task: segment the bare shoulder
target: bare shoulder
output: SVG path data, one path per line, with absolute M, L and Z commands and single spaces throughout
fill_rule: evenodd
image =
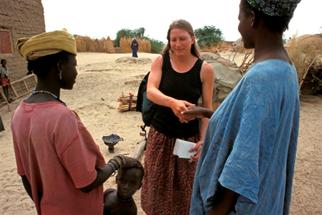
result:
M 161 61 L 161 64 L 163 60 L 163 56 L 161 55 L 157 56 L 152 62 L 153 63 L 160 63 Z
M 162 66 L 163 62 L 163 58 L 162 55 L 159 55 L 159 56 L 155 58 L 156 59 L 152 62 L 151 69 L 149 79 L 154 79 L 150 77 L 160 76 L 158 79 L 161 78 L 161 71 Z
M 104 193 L 104 198 L 111 196 L 111 194 L 116 193 L 116 189 L 110 188 L 109 188 L 105 190 Z
M 202 66 L 201 70 L 201 74 L 200 74 L 202 79 L 205 80 L 209 79 L 213 79 L 215 76 L 215 72 L 212 65 L 205 61 L 204 60 Z
M 213 71 L 214 70 L 212 65 L 207 62 L 208 61 L 203 61 L 202 68 L 202 70 L 204 70 L 208 72 Z
M 104 191 L 104 199 L 105 205 L 110 205 L 115 203 L 116 201 L 117 203 L 117 191 L 114 189 L 110 188 Z

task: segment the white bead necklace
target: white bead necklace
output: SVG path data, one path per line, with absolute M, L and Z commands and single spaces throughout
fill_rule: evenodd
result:
M 58 96 L 57 96 L 53 93 L 49 91 L 43 90 L 33 90 L 32 93 L 32 95 L 39 94 L 46 94 L 51 96 L 58 101 L 64 104 L 65 105 L 66 105 L 63 101 L 58 98 Z

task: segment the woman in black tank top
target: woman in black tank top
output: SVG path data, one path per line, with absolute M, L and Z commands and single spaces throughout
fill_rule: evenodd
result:
M 199 52 L 196 47 L 196 41 L 191 24 L 184 20 L 177 20 L 172 23 L 169 28 L 167 37 L 168 43 L 161 56 L 157 57 L 152 64 L 148 82 L 147 91 L 148 98 L 158 105 L 157 109 L 152 121 L 147 142 L 147 146 L 144 163 L 146 174 L 143 181 L 141 201 L 142 207 L 146 214 L 151 215 L 156 214 L 160 215 L 167 214 L 188 214 L 193 180 L 196 164 L 203 141 L 206 128 L 209 120 L 205 119 L 200 120 L 189 118 L 181 113 L 198 104 L 198 101 L 203 101 L 198 105 L 208 108 L 212 109 L 212 98 L 214 86 L 214 72 L 211 65 L 203 61 L 199 57 Z M 196 143 L 192 150 L 196 152 L 195 156 L 190 159 L 179 158 L 173 154 L 174 145 L 177 138 L 183 139 Z

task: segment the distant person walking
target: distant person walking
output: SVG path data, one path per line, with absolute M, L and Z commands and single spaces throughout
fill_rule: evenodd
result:
M 131 43 L 132 57 L 138 58 L 136 57 L 138 57 L 137 53 L 139 48 L 139 44 L 137 40 L 134 38 Z
M 5 59 L 1 59 L 0 74 L 0 83 L 1 85 L 5 95 L 8 102 L 11 102 L 12 100 L 9 96 L 9 89 L 10 81 L 8 77 L 9 72 L 7 66 L 7 61 Z
M 5 130 L 1 116 L 0 117 L 0 132 Z

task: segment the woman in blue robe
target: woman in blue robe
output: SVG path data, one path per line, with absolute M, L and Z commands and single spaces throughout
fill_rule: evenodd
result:
M 289 213 L 291 193 L 299 125 L 299 90 L 297 74 L 296 70 L 283 46 L 282 34 L 286 29 L 296 7 L 300 0 L 241 0 L 240 4 L 239 19 L 240 23 L 238 28 L 241 34 L 245 48 L 254 48 L 254 61 L 248 71 L 238 84 L 213 114 L 210 119 L 201 155 L 198 164 L 194 181 L 190 214 L 195 215 L 203 214 L 216 215 L 224 214 L 253 215 L 261 214 L 266 215 L 277 215 Z M 200 113 L 200 109 L 196 107 L 186 114 Z

